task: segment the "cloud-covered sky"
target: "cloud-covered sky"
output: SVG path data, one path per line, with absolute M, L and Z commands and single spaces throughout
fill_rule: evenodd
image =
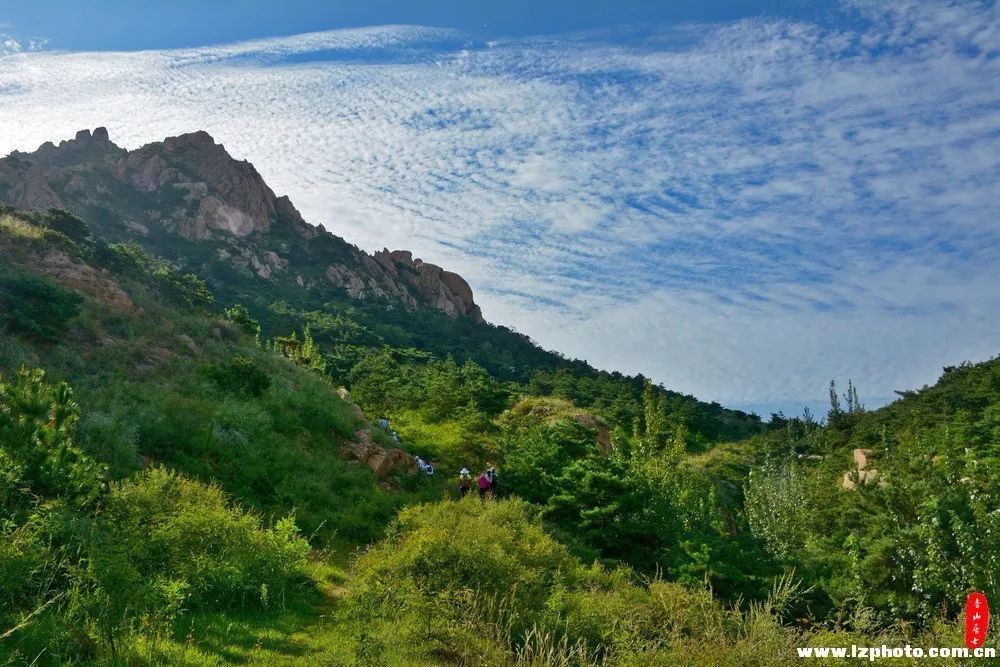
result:
M 606 368 L 643 373 L 668 386 L 729 405 L 797 413 L 807 404 L 818 412 L 830 378 L 853 378 L 870 406 L 889 400 L 893 390 L 933 383 L 943 365 L 1000 354 L 1000 11 L 997 4 L 912 1 L 845 4 L 811 17 L 744 16 L 735 20 L 648 24 L 491 39 L 462 30 L 401 25 L 319 32 L 201 47 L 134 52 L 45 50 L 38 36 L 0 39 L 0 154 L 71 136 L 80 128 L 107 126 L 114 141 L 129 148 L 186 131 L 205 128 L 235 156 L 251 160 L 277 192 L 289 194 L 306 218 L 368 249 L 404 248 L 466 276 L 489 320 L 512 325 L 545 345 Z

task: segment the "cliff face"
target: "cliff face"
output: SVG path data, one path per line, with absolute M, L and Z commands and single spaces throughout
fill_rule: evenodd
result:
M 251 163 L 234 159 L 204 131 L 173 137 L 129 151 L 114 145 L 104 128 L 80 131 L 74 139 L 55 144 L 48 142 L 32 153 L 16 152 L 0 160 L 0 201 L 24 209 L 67 208 L 88 222 L 101 237 L 111 240 L 135 239 L 157 251 L 172 247 L 171 238 L 212 246 L 212 263 L 225 264 L 259 280 L 288 280 L 301 289 L 341 288 L 354 299 L 385 299 L 401 302 L 411 308 L 430 307 L 452 316 L 483 320 L 468 283 L 458 275 L 412 257 L 411 252 L 383 250 L 371 256 L 322 228 L 307 224 L 288 198 L 276 196 Z M 206 261 L 174 252 L 176 260 L 194 270 Z
M 361 271 L 335 265 L 330 266 L 325 275 L 333 285 L 343 288 L 354 298 L 362 299 L 372 296 L 402 301 L 409 306 L 424 304 L 439 310 L 452 317 L 467 317 L 479 322 L 484 322 L 479 306 L 474 303 L 471 287 L 461 276 L 413 257 L 410 251 L 390 251 L 383 249 L 372 256 L 364 255 Z

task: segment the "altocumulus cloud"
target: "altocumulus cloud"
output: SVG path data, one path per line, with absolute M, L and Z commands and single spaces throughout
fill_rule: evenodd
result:
M 10 48 L 0 59 L 0 151 L 25 149 L 103 124 L 126 148 L 197 128 L 208 130 L 238 157 L 253 161 L 276 190 L 289 194 L 308 218 L 367 248 L 407 247 L 468 277 L 491 320 L 512 324 L 546 345 L 604 366 L 642 373 L 704 398 L 739 405 L 797 409 L 822 397 L 827 379 L 854 377 L 871 405 L 895 389 L 933 381 L 942 364 L 997 354 L 1000 304 L 1000 53 L 1000 11 L 995 3 L 900 2 L 843 6 L 822 24 L 763 19 L 632 34 L 619 32 L 480 43 L 452 31 L 404 26 L 330 32 L 193 49 L 132 53 L 61 53 Z

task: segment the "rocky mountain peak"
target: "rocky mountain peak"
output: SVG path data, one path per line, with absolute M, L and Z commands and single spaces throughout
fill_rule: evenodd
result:
M 204 130 L 169 138 L 160 143 L 150 144 L 130 153 L 118 168 L 118 177 L 129 180 L 140 191 L 151 192 L 171 188 L 185 192 L 188 204 L 197 203 L 197 208 L 185 223 L 179 226 L 179 232 L 187 237 L 205 238 L 220 230 L 242 238 L 254 232 L 267 232 L 277 215 L 276 196 L 250 162 L 236 160 Z

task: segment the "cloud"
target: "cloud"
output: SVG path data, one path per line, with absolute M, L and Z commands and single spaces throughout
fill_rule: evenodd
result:
M 631 45 L 595 34 L 480 44 L 454 32 L 408 26 L 330 32 L 193 49 L 131 53 L 18 53 L 0 57 L 0 151 L 27 150 L 85 127 L 108 126 L 114 139 L 129 147 L 201 127 L 257 166 L 276 191 L 289 194 L 306 216 L 366 248 L 406 247 L 469 278 L 489 319 L 512 324 L 544 343 L 608 367 L 640 372 L 706 398 L 748 404 L 820 400 L 829 377 L 853 376 L 872 400 L 894 389 L 933 381 L 940 365 L 993 355 L 1000 289 L 1000 69 L 997 4 L 853 3 L 821 24 L 771 19 L 683 27 Z

